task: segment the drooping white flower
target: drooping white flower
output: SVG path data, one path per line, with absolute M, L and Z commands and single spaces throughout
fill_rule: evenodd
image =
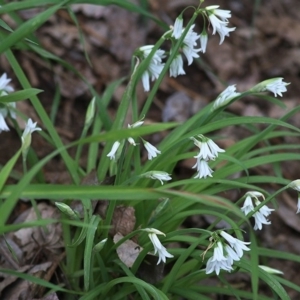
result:
M 201 48 L 196 49 L 195 46 L 197 46 L 197 40 L 199 39 L 200 35 L 193 31 L 193 29 L 195 26 L 196 25 L 192 25 L 189 29 L 183 41 L 183 45 L 182 50 L 187 59 L 188 63 L 188 65 L 192 64 L 194 58 L 198 58 L 199 57 L 198 52 L 202 51 L 201 50 Z M 184 30 L 183 28 L 182 33 Z
M 218 44 L 222 44 L 224 40 L 225 36 L 229 36 L 229 33 L 235 30 L 235 26 L 234 28 L 229 28 L 227 27 L 228 23 L 228 18 L 232 17 L 231 16 L 231 11 L 227 10 L 218 9 L 219 6 L 215 5 L 211 6 L 206 7 L 206 11 L 208 15 L 208 17 L 211 23 L 213 28 L 213 33 L 212 31 L 213 36 L 216 32 L 219 34 L 220 38 L 220 43 Z
M 143 120 L 140 120 L 136 122 L 130 125 L 131 124 L 128 124 L 128 128 L 136 128 L 142 126 L 144 122 Z M 136 144 L 135 140 L 131 137 L 130 137 L 127 139 L 130 144 L 134 146 L 136 146 Z
M 186 74 L 183 68 L 183 60 L 181 54 L 177 54 L 174 58 L 171 63 L 169 73 L 171 78 L 172 77 L 177 77 L 178 75 L 182 75 Z
M 241 94 L 236 92 L 235 93 L 236 89 L 235 85 L 231 85 L 233 86 L 228 86 L 217 98 L 215 101 L 213 106 L 213 110 L 215 110 L 225 105 L 231 101 L 234 98 L 240 95 Z
M 300 192 L 300 179 L 296 179 L 298 180 L 295 180 L 289 183 L 288 187 L 289 187 L 299 192 Z
M 9 102 L 11 103 L 4 104 L 3 103 L 4 107 L 0 108 L 0 133 L 3 131 L 9 131 L 9 128 L 6 123 L 5 119 L 9 113 L 11 117 L 15 119 L 16 115 L 15 110 L 16 106 L 15 102 Z M 14 91 L 13 87 L 7 84 L 12 80 L 8 78 L 7 79 L 7 75 L 5 72 L 0 78 L 0 97 L 5 96 L 9 93 Z
M 12 80 L 8 78 L 7 79 L 7 75 L 5 72 L 0 78 L 0 96 L 4 95 L 2 93 L 3 91 L 9 93 L 14 91 L 13 87 L 7 84 Z
M 228 245 L 227 245 L 224 247 L 225 249 L 226 254 L 227 252 L 226 257 L 226 258 L 229 264 L 232 265 L 234 261 L 239 261 L 240 259 L 235 251 Z
M 118 149 L 121 143 L 118 141 L 114 142 L 114 143 L 111 150 L 107 155 L 107 158 L 108 156 L 111 160 L 115 160 L 116 159 L 115 156 Z
M 298 191 L 298 196 L 297 211 L 296 213 L 298 214 L 300 211 L 300 179 L 296 179 L 298 180 L 295 180 L 290 183 L 289 183 L 288 187 L 289 187 L 297 191 Z
M 282 97 L 282 93 L 287 91 L 287 90 L 286 86 L 290 84 L 289 83 L 283 82 L 283 78 L 273 78 L 275 79 L 266 85 L 266 90 L 270 91 L 270 92 L 274 93 L 274 96 L 277 97 L 277 94 Z
M 41 131 L 42 129 L 36 126 L 37 124 L 37 122 L 33 123 L 32 118 L 28 119 L 26 126 L 23 133 L 21 137 L 22 143 L 22 149 L 23 157 L 25 160 L 30 146 L 31 144 L 31 136 L 34 131 Z
M 182 33 L 183 23 L 183 19 L 181 15 L 177 17 L 175 21 L 175 24 L 174 24 L 172 36 L 176 39 L 179 39 Z
M 163 181 L 168 181 L 173 179 L 168 175 L 171 175 L 167 173 L 162 171 L 150 171 L 146 173 L 145 173 L 140 176 L 153 179 L 157 179 L 160 180 L 160 181 L 163 186 Z
M 202 33 L 200 35 L 200 40 L 201 52 L 205 53 L 206 51 L 208 39 L 208 37 L 207 33 L 205 29 L 203 29 Z
M 249 249 L 246 245 L 250 244 L 250 242 L 244 242 L 238 239 L 233 237 L 224 231 L 221 231 L 220 234 L 230 245 L 236 253 L 239 258 L 241 258 L 243 255 L 243 251 L 250 251 L 250 247 Z
M 152 160 L 152 158 L 158 157 L 156 156 L 162 152 L 160 151 L 154 146 L 148 142 L 143 140 L 144 145 L 148 153 L 148 160 Z
M 151 59 L 149 65 L 147 69 L 143 74 L 142 77 L 142 81 L 145 92 L 150 90 L 150 77 L 152 81 L 153 81 L 158 78 L 164 66 L 164 63 L 162 63 L 162 60 L 165 56 L 165 51 L 160 49 L 158 49 L 154 54 Z M 146 59 L 151 52 L 154 46 L 152 45 L 147 45 L 139 48 L 139 49 L 142 53 L 143 59 Z
M 200 178 L 212 177 L 213 170 L 210 168 L 207 161 L 200 158 L 197 158 L 196 163 L 192 168 L 196 168 L 198 173 L 194 178 Z
M 264 200 L 264 196 L 262 193 L 255 191 L 251 191 L 246 193 L 246 198 L 244 204 L 244 205 L 241 209 L 244 214 L 246 215 L 251 212 L 255 210 L 255 206 L 254 208 L 253 201 L 254 201 L 256 207 L 262 203 L 258 200 L 258 197 L 262 197 Z M 255 218 L 255 223 L 254 230 L 258 230 L 257 229 L 261 230 L 262 228 L 262 224 L 268 225 L 272 223 L 266 218 L 268 217 L 274 209 L 270 209 L 265 205 L 263 205 L 260 209 L 253 214 L 254 220 Z
M 222 269 L 229 272 L 232 270 L 232 267 L 229 259 L 224 256 L 223 251 L 223 246 L 221 242 L 219 241 L 218 241 L 215 246 L 213 256 L 209 259 L 208 260 L 206 266 L 206 274 L 209 274 L 215 271 L 218 276 L 220 272 Z
M 210 139 L 207 138 L 202 135 L 198 135 L 198 136 L 201 140 L 201 142 L 196 139 L 193 137 L 190 138 L 194 141 L 194 144 L 200 149 L 199 154 L 194 158 L 199 158 L 203 160 L 214 160 L 218 157 L 218 153 L 226 152 L 225 151 L 225 150 L 220 148 L 219 146 Z
M 157 264 L 158 265 L 161 261 L 165 263 L 166 262 L 166 258 L 170 258 L 175 257 L 167 251 L 167 250 L 161 243 L 157 236 L 158 235 L 165 235 L 164 233 L 156 229 L 152 228 L 151 228 L 142 229 L 147 232 L 148 232 L 148 235 L 153 245 L 154 249 L 154 254 L 158 253 L 159 258 Z
M 5 108 L 1 108 L 0 111 L 0 134 L 3 131 L 9 131 L 9 127 L 7 125 L 5 121 L 5 119 L 7 115 L 7 109 Z

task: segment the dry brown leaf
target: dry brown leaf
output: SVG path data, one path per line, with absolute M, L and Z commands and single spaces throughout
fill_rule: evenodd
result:
M 117 249 L 117 254 L 120 259 L 127 267 L 131 268 L 139 254 L 143 249 L 143 248 L 139 246 L 139 245 L 131 240 L 126 240 L 125 242 L 120 245 Z M 124 237 L 122 234 L 118 233 L 114 235 L 113 240 L 115 244 L 119 241 Z
M 31 259 L 40 252 L 43 252 L 40 254 L 45 254 L 44 252 L 48 250 L 54 253 L 59 253 L 61 248 L 63 247 L 62 234 L 62 229 L 60 223 L 53 223 L 43 227 L 35 227 L 23 228 L 17 231 L 13 234 L 14 240 L 18 243 L 20 247 L 24 252 L 26 261 Z M 56 208 L 45 203 L 39 203 L 37 207 L 40 213 L 42 219 L 58 219 L 59 214 Z M 24 222 L 31 222 L 38 219 L 33 208 L 30 208 L 27 216 Z

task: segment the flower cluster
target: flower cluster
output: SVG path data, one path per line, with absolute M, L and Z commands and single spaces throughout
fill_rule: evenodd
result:
M 150 143 L 141 138 L 142 141 L 148 153 L 148 159 L 151 160 L 156 157 L 158 157 L 156 156 L 162 152 L 157 149 L 157 148 Z M 116 141 L 113 145 L 111 151 L 106 155 L 112 160 L 116 160 L 116 155 L 121 143 L 120 141 Z M 142 124 L 143 126 L 144 121 L 140 120 L 133 124 L 132 125 L 128 124 L 128 128 L 133 128 L 140 127 Z M 135 140 L 131 137 L 130 136 L 127 140 L 131 145 L 136 146 Z
M 5 119 L 9 114 L 10 116 L 10 117 L 15 119 L 16 117 L 15 110 L 16 104 L 13 102 L 9 102 L 11 103 L 3 104 L 4 106 L 0 108 L 0 133 L 3 131 L 9 131 L 9 129 L 5 121 Z M 12 80 L 8 78 L 7 79 L 7 74 L 5 72 L 0 78 L 0 97 L 3 96 L 7 95 L 9 93 L 14 91 L 13 87 L 8 84 Z
M 250 244 L 250 242 L 244 242 L 238 239 L 233 237 L 229 234 L 223 231 L 218 232 L 214 233 L 211 239 L 211 243 L 208 249 L 213 248 L 213 256 L 208 259 L 206 266 L 206 274 L 209 274 L 215 271 L 218 276 L 221 270 L 224 270 L 228 272 L 231 272 L 234 261 L 239 261 L 243 255 L 243 251 L 248 251 L 250 250 L 246 245 Z
M 184 60 L 183 62 L 182 52 L 186 59 L 189 66 L 191 65 L 194 59 L 199 57 L 199 52 L 204 52 L 205 54 L 208 40 L 208 36 L 205 27 L 200 35 L 194 32 L 195 24 L 192 25 L 187 29 L 183 27 L 183 21 L 182 14 L 176 18 L 174 25 L 169 31 L 164 34 L 164 38 L 171 40 L 172 44 L 169 54 L 174 54 L 173 60 L 170 65 L 169 74 L 172 77 L 176 77 L 179 75 L 184 75 L 185 73 L 183 66 Z M 147 68 L 142 75 L 142 81 L 145 92 L 150 90 L 150 78 L 152 81 L 158 78 L 165 65 L 162 61 L 167 55 L 165 51 L 161 49 L 153 50 L 154 45 L 148 45 L 140 47 L 135 54 L 142 60 L 146 59 L 151 53 L 152 57 Z M 228 20 L 231 16 L 231 11 L 219 9 L 216 5 L 207 7 L 203 10 L 199 10 L 199 13 L 202 13 L 205 18 L 209 20 L 213 28 L 212 34 L 218 33 L 220 37 L 220 44 L 224 42 L 225 36 L 229 36 L 229 33 L 235 30 L 235 28 L 228 28 Z M 179 49 L 175 53 L 174 46 L 179 39 L 183 39 Z
M 257 229 L 261 230 L 263 224 L 268 225 L 272 223 L 266 218 L 271 214 L 271 212 L 275 209 L 271 209 L 264 205 L 257 210 L 256 209 L 253 204 L 253 200 L 255 205 L 255 206 L 259 206 L 261 203 L 258 199 L 258 197 L 262 197 L 264 201 L 265 200 L 264 196 L 262 193 L 255 191 L 251 191 L 246 193 L 246 198 L 243 206 L 241 209 L 243 213 L 247 216 L 249 213 L 254 212 L 253 216 L 255 220 L 255 223 L 254 230 L 258 230 Z
M 221 148 L 210 139 L 209 139 L 202 135 L 197 136 L 201 141 L 193 137 L 190 138 L 194 141 L 194 144 L 200 149 L 198 155 L 194 156 L 197 160 L 195 165 L 192 167 L 197 169 L 197 175 L 193 178 L 201 178 L 212 177 L 213 170 L 209 167 L 208 162 L 210 160 L 214 160 L 218 157 L 218 153 L 225 152 L 225 150 Z
M 175 257 L 167 251 L 167 250 L 161 243 L 157 236 L 157 235 L 161 235 L 165 236 L 166 235 L 162 232 L 156 229 L 152 228 L 151 228 L 142 229 L 147 232 L 148 232 L 148 235 L 153 245 L 154 249 L 154 254 L 156 254 L 157 253 L 159 257 L 157 264 L 158 265 L 161 261 L 165 263 L 166 262 L 166 258 L 170 258 Z
M 213 36 L 216 32 L 219 34 L 220 38 L 220 43 L 218 44 L 222 44 L 225 38 L 225 36 L 229 36 L 229 33 L 235 30 L 235 26 L 234 28 L 228 28 L 227 26 L 229 22 L 228 23 L 228 18 L 232 17 L 231 16 L 231 11 L 227 10 L 218 9 L 219 5 L 212 5 L 214 6 L 209 6 L 205 9 L 208 16 L 210 22 L 213 28 L 213 33 L 212 31 Z
M 151 58 L 149 65 L 145 72 L 143 73 L 142 77 L 142 81 L 144 88 L 145 92 L 150 90 L 150 77 L 152 81 L 153 81 L 158 78 L 164 66 L 164 63 L 162 63 L 162 60 L 165 56 L 165 51 L 160 49 L 157 49 Z M 141 52 L 143 60 L 144 59 L 146 59 L 152 51 L 154 46 L 152 45 L 147 45 L 139 48 L 140 53 Z

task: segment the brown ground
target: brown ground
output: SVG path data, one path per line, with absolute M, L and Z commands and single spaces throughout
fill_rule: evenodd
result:
M 238 27 L 220 47 L 218 36 L 210 37 L 207 52 L 201 56 L 201 61 L 185 68 L 187 75 L 176 79 L 165 78 L 147 119 L 157 121 L 172 119 L 175 114 L 179 120 L 184 120 L 208 102 L 213 100 L 224 88 L 223 82 L 237 85 L 238 91 L 246 90 L 258 82 L 273 77 L 284 77 L 285 81 L 291 83 L 282 101 L 290 108 L 300 105 L 300 5 L 298 0 L 282 0 L 264 1 L 256 7 L 254 0 L 230 1 L 205 1 L 206 5 L 217 4 L 232 11 L 231 26 Z M 100 94 L 104 91 L 108 84 L 121 77 L 127 75 L 130 69 L 130 59 L 135 48 L 147 44 L 153 44 L 164 31 L 153 22 L 146 20 L 135 14 L 113 7 L 99 7 L 91 9 L 86 5 L 78 5 L 75 10 L 85 41 L 85 49 L 92 64 L 86 60 L 77 29 L 66 11 L 60 11 L 38 30 L 37 35 L 41 45 L 51 52 L 68 62 L 84 75 Z M 87 87 L 80 79 L 56 63 L 50 61 L 46 62 L 33 53 L 22 51 L 14 51 L 18 59 L 30 80 L 32 86 L 45 91 L 39 96 L 49 114 L 56 89 L 60 89 L 62 96 L 56 118 L 55 125 L 64 142 L 68 143 L 80 137 L 86 109 L 91 97 Z M 299 216 L 295 215 L 296 205 L 296 193 L 282 195 L 279 201 L 279 209 L 271 216 L 272 226 L 267 226 L 259 233 L 262 246 L 300 255 L 300 225 Z M 284 111 L 259 99 L 245 99 L 231 106 L 231 111 L 240 115 L 259 115 L 277 118 L 283 115 Z M 163 1 L 149 0 L 149 11 L 168 24 L 172 24 L 179 12 L 187 5 L 197 4 L 197 0 L 169 0 Z M 4 164 L 19 147 L 19 139 L 15 131 L 1 133 L 0 156 L 0 163 Z M 48 182 L 64 183 L 70 181 L 58 157 L 43 170 Z M 283 271 L 286 277 L 300 286 L 299 264 L 272 260 L 268 264 Z M 299 162 L 292 164 L 282 164 L 284 176 L 288 179 L 293 180 L 299 177 Z M 34 146 L 40 158 L 52 151 L 42 139 L 34 138 Z M 16 89 L 20 88 L 5 58 L 0 56 L 1 73 L 7 72 Z M 33 119 L 39 120 L 28 102 L 21 102 L 18 107 L 22 112 Z M 115 92 L 113 102 L 110 107 L 112 117 L 125 87 L 121 85 Z M 226 133 L 231 141 L 238 140 L 244 136 L 245 131 L 229 129 Z M 176 95 L 179 91 L 187 95 L 184 107 L 176 102 Z M 26 11 L 19 14 L 25 19 L 32 17 L 37 11 Z M 141 104 L 145 99 L 145 94 L 140 86 L 137 93 Z M 300 127 L 300 116 L 290 119 L 293 125 Z M 257 174 L 268 174 L 269 168 L 256 169 Z M 291 290 L 290 295 L 292 299 L 299 299 L 299 295 Z M 2 17 L 14 28 L 13 21 L 7 16 Z M 186 167 L 184 162 L 177 171 L 181 174 Z M 198 19 L 196 30 L 200 31 L 201 18 Z M 191 15 L 193 11 L 187 10 L 185 17 Z M 193 224 L 205 221 L 189 220 Z M 18 209 L 24 210 L 24 205 Z

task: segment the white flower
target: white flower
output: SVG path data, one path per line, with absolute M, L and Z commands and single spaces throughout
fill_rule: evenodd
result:
M 192 136 L 191 138 L 196 146 L 199 147 L 200 151 L 199 154 L 194 158 L 198 158 L 204 160 L 215 160 L 216 157 L 218 157 L 218 153 L 225 152 L 225 151 L 226 150 L 222 149 L 210 139 L 207 138 L 202 135 L 198 135 L 198 136 L 202 141 L 200 142 Z
M 300 179 L 296 179 L 298 180 L 295 180 L 290 183 L 289 183 L 288 187 L 289 187 L 299 192 L 300 192 Z
M 232 265 L 234 261 L 239 261 L 240 259 L 236 252 L 228 245 L 226 245 L 225 248 L 225 252 L 227 253 L 226 258 L 229 264 Z
M 171 66 L 170 64 L 170 69 L 169 71 L 170 77 L 177 77 L 179 75 L 184 75 L 185 73 L 184 69 L 183 68 L 183 60 L 181 54 L 177 54 L 175 58 L 172 61 Z
M 158 235 L 165 235 L 164 233 L 156 229 L 152 228 L 147 228 L 143 230 L 149 233 L 148 234 L 148 235 L 153 245 L 154 249 L 154 254 L 158 253 L 159 258 L 157 264 L 158 265 L 162 260 L 165 264 L 166 261 L 166 258 L 170 258 L 174 257 L 174 256 L 167 252 L 166 248 L 163 246 L 157 236 Z
M 201 50 L 204 54 L 206 51 L 207 44 L 208 40 L 208 36 L 207 33 L 205 29 L 203 29 L 202 33 L 200 35 L 200 42 Z
M 128 128 L 135 128 L 139 127 L 143 125 L 144 121 L 140 120 L 136 122 L 132 124 L 133 125 L 128 124 Z
M 261 265 L 258 266 L 266 272 L 270 274 L 277 274 L 281 275 L 279 274 L 284 274 L 283 272 L 277 269 L 271 268 L 267 266 Z
M 143 125 L 144 121 L 140 120 L 136 122 L 132 124 L 133 125 L 128 124 L 128 128 L 135 128 L 139 127 Z M 128 140 L 128 142 L 134 146 L 136 146 L 136 144 L 133 138 L 131 137 L 130 137 L 126 140 Z
M 0 78 L 0 96 L 4 95 L 2 93 L 3 91 L 8 92 L 6 93 L 12 92 L 15 90 L 9 85 L 7 84 L 12 80 L 8 78 L 7 79 L 7 75 L 5 72 Z
M 229 272 L 232 270 L 232 266 L 231 266 L 229 261 L 228 260 L 218 261 L 213 261 L 213 257 L 212 257 L 208 259 L 206 266 L 206 274 L 209 274 L 215 271 L 218 276 L 220 272 L 222 269 Z
M 153 159 L 151 158 L 158 157 L 156 156 L 162 152 L 158 150 L 158 149 L 148 142 L 143 140 L 144 145 L 148 153 L 148 159 L 151 160 Z
M 241 258 L 243 255 L 243 251 L 247 251 L 251 250 L 245 245 L 250 244 L 250 242 L 244 242 L 238 239 L 233 237 L 227 233 L 223 231 L 221 231 L 220 234 L 230 245 L 236 253 L 239 258 Z
M 182 33 L 183 24 L 183 20 L 181 14 L 178 18 L 177 16 L 173 29 L 173 31 L 172 35 L 175 39 L 179 39 Z
M 213 170 L 209 167 L 208 162 L 205 160 L 200 159 L 202 158 L 197 158 L 196 164 L 191 168 L 197 168 L 197 170 L 198 174 L 193 178 L 200 178 L 212 177 Z
M 229 272 L 233 269 L 232 267 L 233 259 L 230 257 L 228 251 L 227 253 L 227 257 L 224 256 L 223 251 L 223 246 L 221 242 L 219 241 L 214 248 L 214 252 L 212 257 L 207 261 L 206 268 L 206 274 L 209 274 L 215 271 L 218 276 L 220 272 L 222 269 Z M 234 256 L 237 257 L 237 255 Z
M 169 174 L 168 173 L 161 171 L 151 171 L 141 175 L 143 177 L 151 178 L 152 179 L 156 179 L 160 180 L 160 181 L 163 186 L 163 181 L 168 181 L 173 179 L 169 176 Z
M 298 191 L 298 196 L 297 211 L 296 213 L 298 214 L 300 211 L 300 179 L 296 179 L 298 180 L 295 180 L 290 183 L 289 183 L 288 187 L 289 187 L 297 191 Z
M 231 32 L 235 30 L 235 28 L 229 28 L 227 27 L 228 23 L 228 18 L 232 17 L 231 16 L 231 12 L 228 10 L 217 9 L 220 7 L 215 5 L 213 6 L 206 7 L 206 9 L 208 16 L 213 28 L 213 33 L 212 31 L 213 36 L 217 31 L 220 36 L 220 43 L 218 44 L 222 44 L 224 40 L 225 36 L 229 36 L 229 32 Z M 217 18 L 218 15 L 220 19 Z
M 150 90 L 150 85 L 149 80 L 150 82 L 150 76 L 152 81 L 158 78 L 164 66 L 164 63 L 162 63 L 162 60 L 165 56 L 165 51 L 160 49 L 158 49 L 154 54 L 151 59 L 147 70 L 143 73 L 142 77 L 142 81 L 144 88 L 145 92 Z M 151 52 L 154 46 L 152 45 L 147 45 L 139 48 L 139 49 L 142 53 L 144 59 L 148 58 L 147 57 Z
M 111 160 L 115 160 L 115 156 L 118 149 L 121 143 L 118 141 L 114 142 L 114 143 L 111 150 L 107 155 L 107 158 L 108 156 Z
M 32 119 L 28 119 L 26 126 L 23 133 L 21 137 L 22 143 L 22 148 L 23 158 L 26 159 L 27 153 L 29 148 L 31 144 L 31 136 L 34 131 L 41 131 L 42 129 L 38 127 L 36 127 L 37 123 L 38 122 L 33 123 Z
M 228 86 L 217 98 L 215 101 L 213 106 L 213 110 L 217 110 L 216 109 L 225 105 L 229 102 L 235 97 L 239 96 L 241 94 L 235 92 L 236 88 L 235 85 L 231 85 L 233 86 Z
M 201 48 L 197 49 L 194 49 L 195 46 L 197 46 L 197 40 L 199 39 L 200 35 L 199 35 L 193 31 L 193 29 L 195 26 L 196 25 L 192 25 L 189 29 L 183 41 L 183 45 L 182 50 L 187 59 L 189 65 L 193 62 L 193 58 L 195 58 L 199 57 L 198 52 L 202 51 L 201 50 Z M 183 28 L 182 33 L 184 30 Z
M 256 210 L 255 209 L 255 208 L 252 201 L 254 201 L 256 206 L 260 205 L 261 203 L 258 199 L 258 197 L 262 197 L 264 200 L 264 196 L 261 192 L 251 191 L 246 193 L 246 198 L 244 204 L 244 205 L 241 209 L 244 214 L 246 215 L 251 212 Z M 254 230 L 258 230 L 257 229 L 261 230 L 262 228 L 262 224 L 268 225 L 272 223 L 266 219 L 267 215 L 268 217 L 274 209 L 270 209 L 265 205 L 263 205 L 260 209 L 253 214 L 254 220 L 255 218 L 255 223 Z
M 265 88 L 267 90 L 275 94 L 274 95 L 276 98 L 277 96 L 277 94 L 282 97 L 282 93 L 287 91 L 287 90 L 286 86 L 290 84 L 289 83 L 283 82 L 283 78 L 274 78 L 274 80 L 267 84 Z
M 0 134 L 3 131 L 9 131 L 9 127 L 7 125 L 5 121 L 5 117 L 7 116 L 7 109 L 5 108 L 1 108 L 0 111 Z

